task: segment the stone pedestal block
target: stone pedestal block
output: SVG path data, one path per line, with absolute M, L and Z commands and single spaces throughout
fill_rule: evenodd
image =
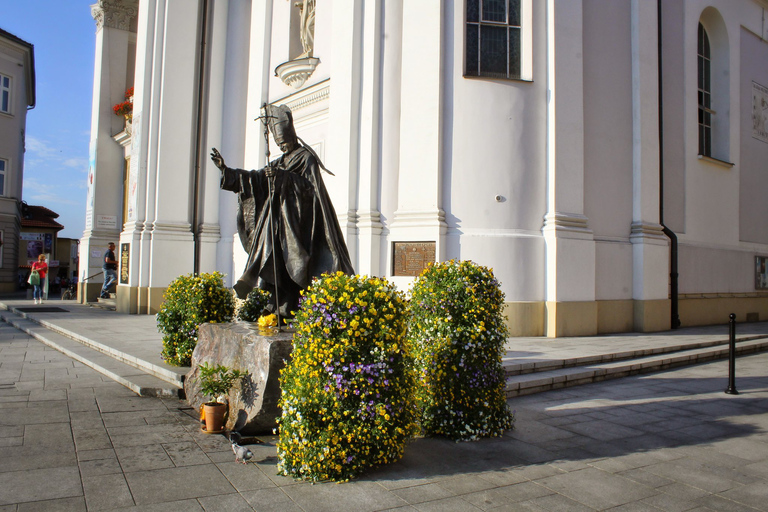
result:
M 190 372 L 186 376 L 184 388 L 188 402 L 198 411 L 207 398 L 200 393 L 198 378 L 200 364 L 221 365 L 240 370 L 248 374 L 240 383 L 235 385 L 229 394 L 229 413 L 226 425 L 226 430 L 236 430 L 245 435 L 271 433 L 281 412 L 278 406 L 281 392 L 278 379 L 279 373 L 289 358 L 292 350 L 293 333 L 277 333 L 273 335 L 261 334 L 255 323 L 239 322 L 224 324 L 204 324 L 199 327 L 198 343 L 193 353 Z

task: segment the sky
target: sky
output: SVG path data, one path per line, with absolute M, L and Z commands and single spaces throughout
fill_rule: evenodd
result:
M 90 14 L 90 6 L 97 0 L 0 0 L 0 28 L 34 45 L 36 84 L 36 107 L 27 113 L 26 146 L 22 199 L 29 204 L 45 206 L 59 214 L 58 222 L 64 226 L 58 237 L 80 238 L 84 233 L 85 219 L 96 25 Z

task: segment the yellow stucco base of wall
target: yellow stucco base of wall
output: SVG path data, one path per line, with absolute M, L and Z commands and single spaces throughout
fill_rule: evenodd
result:
M 745 322 L 768 321 L 768 295 L 744 296 L 726 296 L 714 295 L 687 296 L 679 300 L 679 316 L 683 327 L 692 326 L 725 324 L 729 323 L 729 313 L 735 313 L 737 322 Z
M 138 314 L 138 288 L 124 285 L 118 285 L 116 296 L 116 310 L 121 313 L 134 314 Z
M 670 329 L 670 312 L 671 302 L 667 300 L 637 301 L 632 300 L 618 300 L 614 301 L 570 302 L 509 302 L 504 305 L 510 336 L 517 337 L 542 336 L 552 337 L 587 336 L 602 334 L 629 332 L 656 332 Z
M 0 293 L 6 294 L 16 292 L 18 289 L 18 284 L 14 281 L 12 282 L 4 282 L 0 283 Z
M 77 286 L 77 299 L 79 303 L 84 304 L 97 301 L 102 287 L 103 283 L 80 282 Z
M 124 285 L 119 285 L 117 293 L 117 311 L 121 313 L 132 314 L 151 314 L 153 315 L 157 313 L 163 301 L 163 296 L 167 288 L 165 287 L 132 287 Z

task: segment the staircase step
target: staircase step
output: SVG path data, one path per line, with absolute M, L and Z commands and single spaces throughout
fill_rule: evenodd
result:
M 8 312 L 0 312 L 0 318 L 10 325 L 28 334 L 37 340 L 55 349 L 127 387 L 141 396 L 168 397 L 183 397 L 183 387 L 180 378 L 173 382 L 169 382 L 120 360 L 116 359 L 114 355 L 84 344 L 68 336 L 53 331 L 45 326 L 25 318 L 21 315 Z
M 552 361 L 551 370 L 545 370 L 546 365 L 540 366 L 538 371 L 509 376 L 506 381 L 506 396 L 509 398 L 595 382 L 637 374 L 664 370 L 676 366 L 691 365 L 728 357 L 729 349 L 728 344 L 718 343 L 706 343 L 710 346 L 695 346 L 701 344 L 693 344 L 694 348 L 686 348 L 642 357 L 628 358 L 593 364 L 586 364 L 575 366 L 564 366 L 566 360 Z M 736 349 L 738 355 L 768 350 L 768 339 L 758 336 L 737 342 Z M 602 357 L 616 356 L 619 354 L 608 354 Z
M 117 360 L 167 382 L 175 386 L 183 387 L 184 371 L 177 371 L 158 365 L 99 342 L 43 319 L 33 318 L 23 312 L 18 308 L 14 308 L 8 314 L 13 314 L 26 320 L 38 324 L 47 329 L 71 339 L 96 351 L 104 353 Z
M 701 348 L 707 348 L 728 345 L 728 338 L 711 341 L 701 341 L 633 350 L 611 353 L 606 353 L 573 358 L 530 360 L 526 360 L 522 362 L 515 362 L 514 358 L 508 359 L 502 363 L 507 377 L 521 375 L 558 369 L 591 365 L 619 361 L 628 360 Z M 737 337 L 737 343 L 765 338 L 765 335 L 743 335 Z
M 103 298 L 99 297 L 96 302 L 89 302 L 88 305 L 92 307 L 96 307 L 112 311 L 116 311 L 116 299 L 113 297 L 107 298 Z

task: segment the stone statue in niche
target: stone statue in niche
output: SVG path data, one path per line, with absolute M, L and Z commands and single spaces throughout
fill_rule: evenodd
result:
M 303 53 L 296 58 L 299 59 L 307 58 L 313 56 L 314 42 L 315 12 L 315 8 L 316 0 L 303 0 L 293 4 L 299 8 L 301 13 L 300 24 L 300 38 L 303 49 Z
M 234 286 L 237 296 L 244 299 L 254 286 L 269 291 L 273 297 L 269 309 L 283 318 L 291 318 L 298 305 L 300 291 L 308 286 L 313 278 L 323 273 L 340 271 L 350 274 L 354 274 L 347 248 L 332 204 L 321 175 L 321 170 L 326 170 L 313 150 L 296 136 L 291 111 L 287 106 L 265 105 L 267 125 L 283 154 L 260 170 L 249 171 L 227 167 L 221 155 L 214 147 L 211 154 L 212 161 L 221 171 L 221 188 L 238 194 L 237 226 L 241 242 L 248 255 L 245 271 Z

